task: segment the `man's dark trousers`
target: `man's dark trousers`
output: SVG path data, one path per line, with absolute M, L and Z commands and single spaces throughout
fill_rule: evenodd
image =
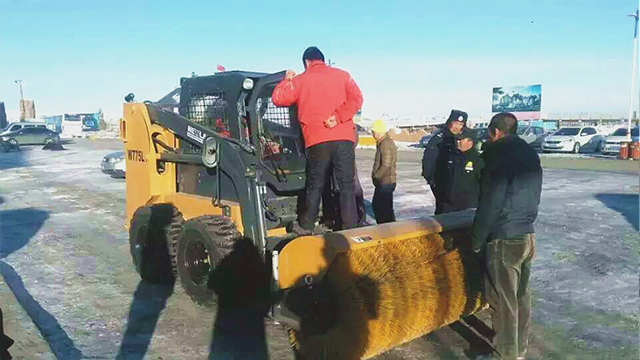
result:
M 527 348 L 531 324 L 531 293 L 529 287 L 529 281 L 532 261 L 535 256 L 535 234 L 527 234 L 515 239 L 496 239 L 489 242 L 486 249 L 487 267 L 485 274 L 485 296 L 493 311 L 492 316 L 492 323 L 496 335 L 493 340 L 493 346 L 503 359 L 515 359 L 519 356 L 523 356 Z
M 303 216 L 300 225 L 307 230 L 313 230 L 327 176 L 327 172 L 332 165 L 340 190 L 340 202 L 342 225 L 343 229 L 355 228 L 358 224 L 358 218 L 354 193 L 355 188 L 354 181 L 355 157 L 354 143 L 350 141 L 329 141 L 312 146 L 308 148 L 308 175 L 306 199 L 306 212 Z
M 448 203 L 447 203 L 436 201 L 436 206 L 435 215 L 448 213 L 453 212 L 462 211 L 467 209 L 469 208 L 463 208 L 454 206 Z
M 380 185 L 375 187 L 375 189 L 372 201 L 372 205 L 377 224 L 379 224 L 396 221 L 393 206 L 393 194 L 396 187 L 396 183 Z

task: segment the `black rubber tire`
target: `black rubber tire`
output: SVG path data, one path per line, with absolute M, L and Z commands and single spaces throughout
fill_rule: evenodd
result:
M 581 148 L 580 144 L 576 142 L 574 145 L 573 149 L 573 153 L 578 154 L 580 152 L 580 148 Z
M 170 283 L 176 281 L 172 265 L 175 261 L 175 255 L 172 259 L 171 253 L 176 247 L 183 221 L 181 213 L 171 204 L 157 204 L 150 206 L 146 206 L 138 208 L 132 217 L 129 235 L 130 249 L 134 266 L 142 279 L 154 283 Z
M 217 301 L 216 294 L 209 282 L 211 275 L 220 263 L 224 259 L 232 252 L 235 242 L 242 237 L 235 225 L 230 219 L 220 216 L 202 216 L 189 220 L 183 224 L 177 247 L 177 259 L 178 263 L 177 270 L 180 281 L 183 288 L 193 301 L 200 305 L 208 307 L 215 305 Z
M 8 141 L 7 139 L 8 149 L 15 149 L 16 151 L 20 151 L 20 149 L 19 144 L 17 140 L 13 138 L 10 138 Z

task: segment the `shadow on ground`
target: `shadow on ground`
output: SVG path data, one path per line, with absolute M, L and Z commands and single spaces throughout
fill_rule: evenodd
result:
M 26 152 L 32 150 L 21 147 L 19 151 L 13 150 L 6 152 L 0 152 L 0 170 L 5 170 L 24 167 L 29 164 L 26 158 Z
M 240 239 L 234 243 L 233 249 L 218 265 L 210 276 L 209 286 L 217 295 L 217 309 L 212 336 L 209 359 L 221 360 L 242 359 L 265 360 L 269 359 L 266 340 L 264 318 L 267 314 L 269 303 L 269 285 L 270 273 L 268 267 L 252 242 L 247 239 Z
M 601 193 L 594 196 L 609 208 L 623 215 L 628 222 L 633 226 L 637 232 L 639 229 L 639 198 L 638 194 L 613 194 Z
M 116 359 L 121 360 L 127 359 L 130 360 L 143 359 L 147 352 L 161 312 L 163 311 L 170 296 L 173 294 L 174 284 L 154 284 L 142 279 L 136 289 L 130 309 L 127 324 L 127 329 L 125 333 Z
M 0 274 L 20 304 L 25 310 L 49 345 L 56 358 L 73 360 L 82 358 L 82 354 L 75 346 L 55 317 L 45 310 L 31 295 L 26 288 L 22 279 L 13 267 L 3 261 L 0 261 Z M 4 259 L 14 252 L 24 247 L 41 228 L 49 217 L 49 212 L 31 208 L 8 210 L 0 211 L 0 258 Z M 20 342 L 20 334 L 7 334 L 17 342 Z

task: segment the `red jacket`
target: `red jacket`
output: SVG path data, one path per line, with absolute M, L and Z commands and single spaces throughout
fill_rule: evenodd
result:
M 329 67 L 321 61 L 313 61 L 305 72 L 295 77 L 291 80 L 283 80 L 275 88 L 272 95 L 274 105 L 283 107 L 298 104 L 298 116 L 307 148 L 317 144 L 330 141 L 347 140 L 355 143 L 355 137 L 353 117 L 362 106 L 363 100 L 361 91 L 348 73 L 340 69 Z M 338 124 L 332 128 L 325 127 L 324 121 L 332 115 L 336 117 Z

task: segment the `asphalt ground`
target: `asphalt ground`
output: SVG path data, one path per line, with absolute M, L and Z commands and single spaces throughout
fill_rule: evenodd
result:
M 268 320 L 255 332 L 240 333 L 239 338 L 223 338 L 217 310 L 200 308 L 192 303 L 179 286 L 160 286 L 140 281 L 131 263 L 127 234 L 124 228 L 124 181 L 101 174 L 98 164 L 103 155 L 123 147 L 117 140 L 77 140 L 64 146 L 68 150 L 53 152 L 27 146 L 21 153 L 0 153 L 0 305 L 4 313 L 5 332 L 17 342 L 9 351 L 17 359 L 204 359 L 211 356 L 210 348 L 225 340 L 237 345 L 238 354 L 265 347 L 269 359 L 293 359 L 284 328 Z M 541 154 L 544 170 L 543 196 L 537 223 L 537 252 L 531 282 L 534 298 L 534 325 L 529 359 L 638 359 L 638 258 L 638 162 L 618 160 L 591 155 Z M 471 359 L 483 347 L 482 341 L 457 323 L 391 350 L 376 359 Z M 434 212 L 433 198 L 420 175 L 421 151 L 417 149 L 400 150 L 395 207 L 399 219 L 427 216 Z M 367 199 L 371 199 L 373 189 L 369 177 L 374 150 L 360 148 L 357 153 L 359 171 Z M 244 312 L 227 317 L 235 328 L 263 322 Z M 491 323 L 486 312 L 478 315 L 482 320 Z

